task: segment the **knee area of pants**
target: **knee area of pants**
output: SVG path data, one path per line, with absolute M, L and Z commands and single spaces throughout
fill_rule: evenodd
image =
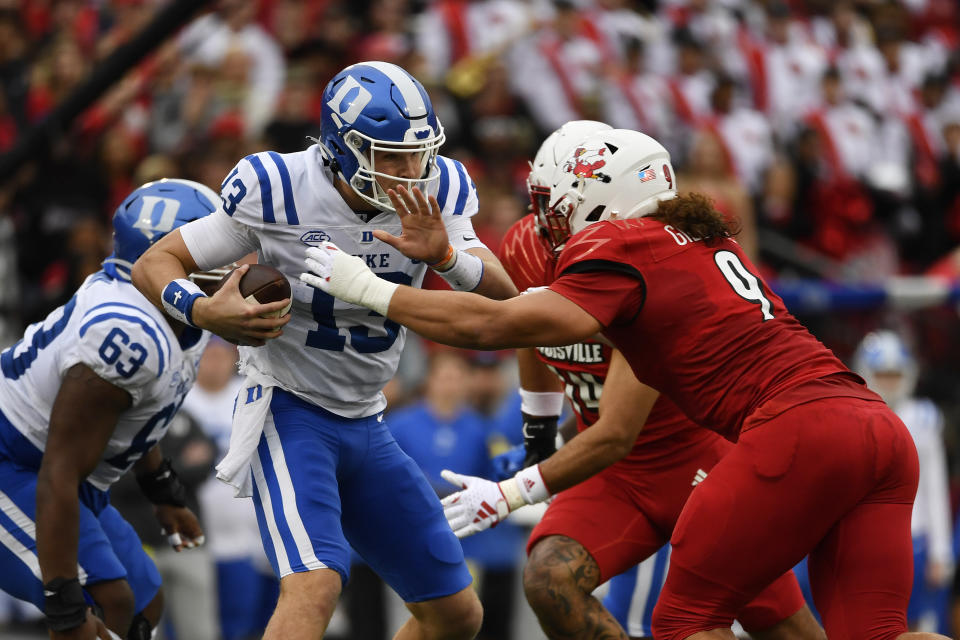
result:
M 661 593 L 661 599 L 657 602 L 652 615 L 652 629 L 654 637 L 663 640 L 681 640 L 699 632 L 717 628 L 728 627 L 729 623 L 724 622 L 708 614 L 697 613 L 686 606 L 681 606 L 663 598 Z

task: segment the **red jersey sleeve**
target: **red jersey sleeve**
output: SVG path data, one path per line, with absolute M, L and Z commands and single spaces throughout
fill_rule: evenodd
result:
M 550 286 L 551 290 L 572 301 L 589 313 L 605 327 L 632 321 L 643 307 L 646 291 L 643 275 L 625 256 L 625 247 L 612 226 L 600 223 L 585 229 L 570 240 L 559 258 L 556 270 L 557 278 Z
M 605 327 L 630 322 L 639 312 L 643 304 L 644 294 L 643 280 L 606 267 L 611 265 L 587 265 L 589 270 L 567 272 L 550 285 L 550 289 L 575 303 L 595 318 Z
M 499 248 L 499 258 L 505 269 L 517 288 L 521 293 L 531 287 L 544 286 L 550 282 L 548 273 L 552 273 L 554 260 L 552 256 L 537 236 L 534 215 L 530 214 L 514 223 L 505 234 Z

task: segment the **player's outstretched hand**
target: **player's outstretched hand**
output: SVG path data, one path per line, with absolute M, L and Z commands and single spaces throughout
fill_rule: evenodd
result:
M 449 470 L 443 470 L 441 474 L 442 478 L 454 485 L 459 486 L 462 490 L 446 497 L 441 501 L 447 521 L 458 538 L 463 538 L 495 526 L 512 511 L 498 483 L 477 477 L 458 474 Z
M 253 304 L 245 300 L 239 289 L 240 278 L 249 269 L 249 265 L 242 265 L 234 271 L 223 285 L 214 295 L 207 298 L 197 298 L 193 308 L 193 319 L 197 325 L 237 344 L 253 346 L 262 346 L 267 340 L 279 337 L 282 333 L 282 328 L 290 319 L 289 313 L 279 318 L 262 316 L 282 310 L 287 304 L 287 300 L 261 304 Z
M 191 549 L 201 546 L 205 540 L 202 528 L 196 516 L 189 508 L 170 505 L 161 504 L 155 506 L 156 517 L 162 528 L 162 533 L 167 536 L 168 542 L 174 550 L 178 552 L 184 549 Z
M 309 271 L 300 274 L 300 280 L 335 297 L 350 303 L 364 306 L 382 315 L 386 315 L 390 300 L 398 285 L 382 279 L 370 270 L 365 261 L 342 251 L 333 243 L 325 242 L 316 247 L 309 247 L 306 251 L 305 262 Z
M 396 190 L 390 189 L 386 192 L 400 218 L 402 229 L 401 236 L 395 236 L 386 231 L 376 229 L 373 233 L 376 238 L 395 248 L 409 258 L 420 260 L 428 264 L 434 264 L 442 261 L 446 255 L 449 244 L 446 228 L 442 220 L 440 206 L 434 196 L 426 197 L 418 187 L 409 190 L 399 185 Z

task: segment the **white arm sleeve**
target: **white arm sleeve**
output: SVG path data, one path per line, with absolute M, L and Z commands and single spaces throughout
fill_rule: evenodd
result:
M 450 244 L 457 250 L 465 250 L 473 248 L 487 248 L 485 244 L 479 240 L 469 217 L 459 216 L 444 217 L 444 221 Z
M 222 267 L 258 249 L 259 245 L 258 239 L 251 228 L 235 220 L 219 209 L 213 213 L 180 227 L 181 235 L 188 250 L 200 269 L 205 270 Z

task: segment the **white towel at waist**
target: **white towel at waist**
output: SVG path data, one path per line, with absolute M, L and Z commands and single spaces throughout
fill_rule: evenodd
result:
M 253 493 L 251 470 L 252 457 L 256 452 L 270 405 L 275 381 L 248 366 L 245 371 L 246 375 L 244 385 L 240 390 L 233 418 L 228 452 L 216 467 L 217 478 L 235 488 L 235 498 L 250 497 Z

